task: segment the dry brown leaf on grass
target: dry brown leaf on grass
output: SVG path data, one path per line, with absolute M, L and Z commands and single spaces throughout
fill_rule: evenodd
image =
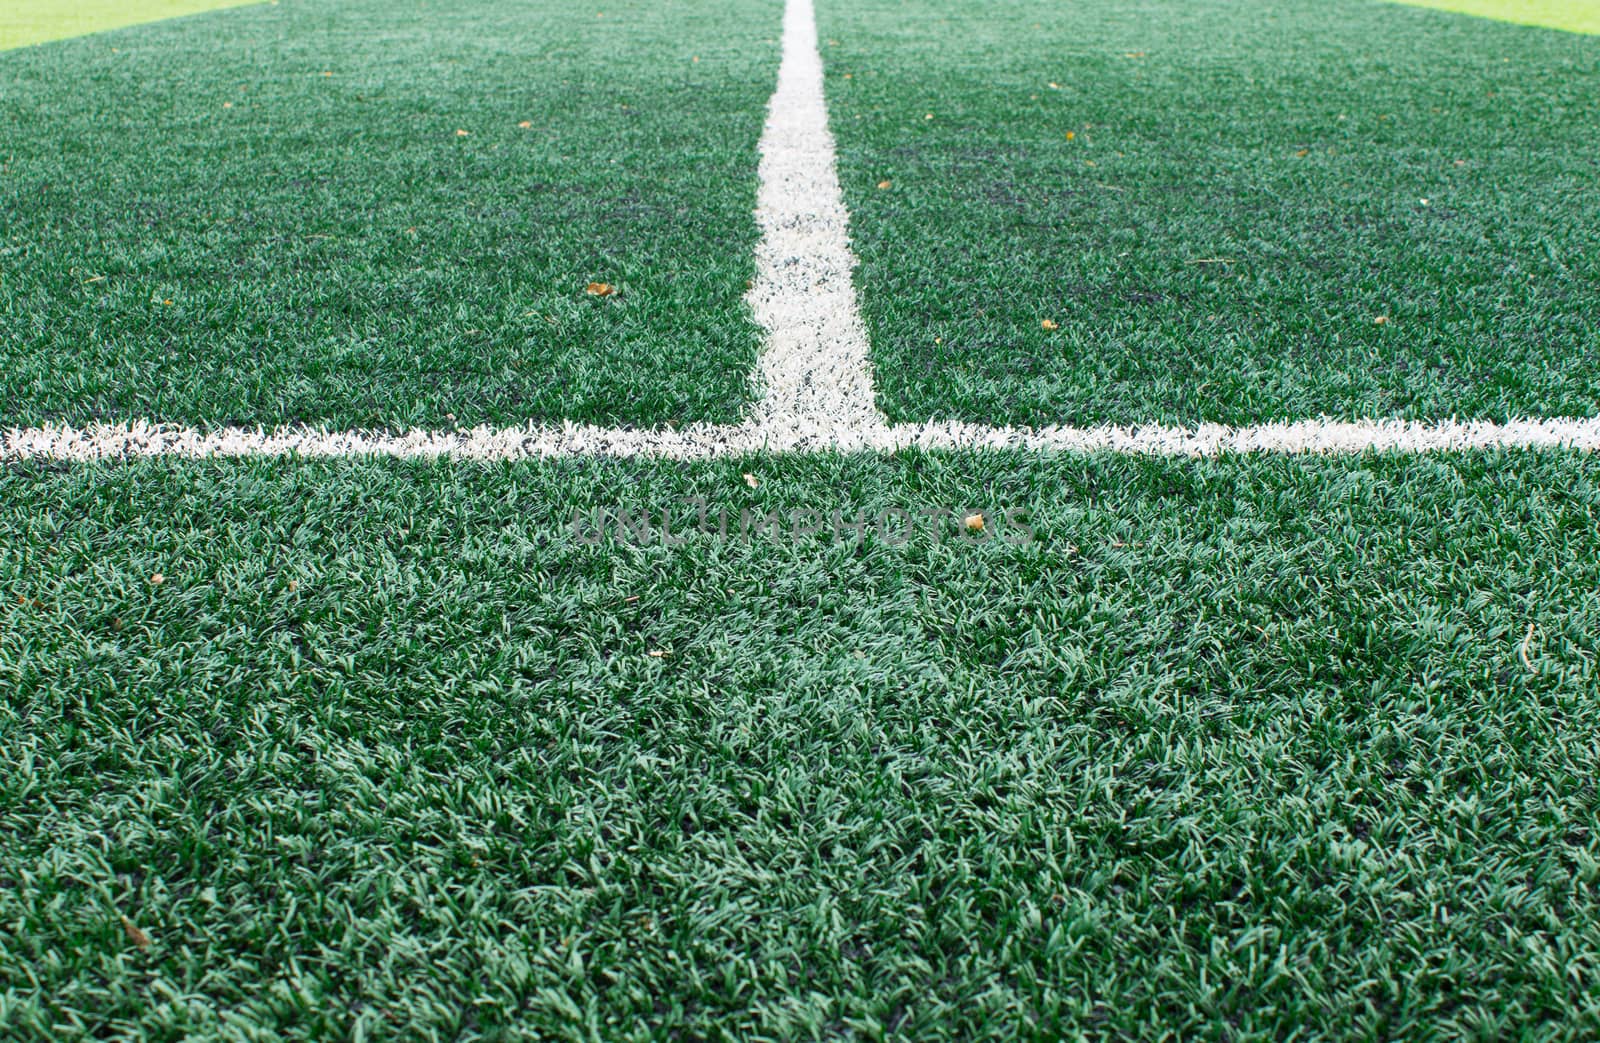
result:
M 743 479 L 745 483 L 749 488 L 754 489 L 758 487 L 760 481 L 753 474 L 749 473 L 743 474 Z
M 1376 317 L 1373 321 L 1375 325 L 1385 325 L 1390 322 L 1390 318 L 1386 315 L 1381 315 Z
M 121 918 L 121 923 L 130 942 L 141 950 L 149 948 L 153 940 L 124 914 Z
M 532 127 L 532 122 L 527 120 L 519 122 L 518 127 L 522 129 L 528 129 Z
M 1041 320 L 1041 328 L 1045 330 L 1055 330 L 1059 328 L 1059 324 L 1049 318 Z
M 892 187 L 892 182 L 886 179 L 879 182 L 876 187 L 881 190 L 886 190 Z
M 588 295 L 598 297 L 607 297 L 615 294 L 616 288 L 611 284 L 603 282 L 591 282 L 586 287 L 584 292 Z

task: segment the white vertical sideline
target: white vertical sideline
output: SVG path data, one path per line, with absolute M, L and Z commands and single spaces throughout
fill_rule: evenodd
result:
M 142 421 L 77 427 L 53 424 L 0 431 L 0 459 L 85 460 L 141 456 L 216 457 L 295 455 L 310 457 L 380 456 L 506 459 L 591 455 L 698 459 L 760 452 L 891 451 L 906 447 L 1120 452 L 1201 457 L 1227 452 L 1420 452 L 1466 448 L 1571 446 L 1600 451 L 1600 418 L 1529 419 L 1498 423 L 1481 421 L 1309 420 L 1242 427 L 997 427 L 960 422 L 889 425 L 876 407 L 868 343 L 853 284 L 855 264 L 828 118 L 812 0 L 788 0 L 784 12 L 781 66 L 760 146 L 756 272 L 747 300 L 766 337 L 754 379 L 756 398 L 747 420 L 732 426 L 693 424 L 674 430 L 615 429 L 582 424 L 413 431 L 397 434 L 302 427 L 200 429 Z
M 883 438 L 888 425 L 876 408 L 867 336 L 852 283 L 856 264 L 848 233 L 848 217 L 836 168 L 836 147 L 829 126 L 812 0 L 789 0 L 785 8 L 782 62 L 761 145 L 757 218 L 762 234 L 756 253 L 757 275 L 747 299 L 767 337 L 758 372 L 758 396 L 752 420 L 771 442 L 790 449 L 858 447 Z

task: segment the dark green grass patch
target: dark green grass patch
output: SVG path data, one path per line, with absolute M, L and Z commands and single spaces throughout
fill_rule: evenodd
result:
M 648 425 L 738 417 L 759 339 L 741 299 L 753 268 L 756 145 L 776 70 L 779 5 L 773 0 L 705 0 L 668 4 L 628 0 L 595 8 L 466 0 L 449 4 L 287 1 L 0 54 L 0 424 L 152 418 L 201 425 L 306 422 L 371 427 L 571 420 Z M 591 281 L 618 287 L 610 298 L 585 294 Z
M 1381 3 L 1182 2 L 1037 4 L 1000 0 L 966 3 L 822 2 L 828 86 L 883 406 L 893 418 L 1028 422 L 1257 422 L 1318 416 L 1435 418 L 1594 415 L 1600 398 L 1600 322 L 1593 307 L 1600 257 L 1600 40 Z
M 1582 1038 L 1600 1030 L 1600 857 L 1594 765 L 1600 745 L 1600 467 L 1591 455 L 1499 453 L 1428 458 L 1163 460 L 920 455 L 878 459 L 460 466 L 358 461 L 7 467 L 0 482 L 0 1017 L 7 1037 L 542 1038 L 1063 1038 Z M 655 512 L 699 497 L 717 508 L 878 515 L 887 508 L 1029 510 L 1035 541 L 831 541 L 691 535 L 679 546 L 586 545 L 568 530 L 573 509 L 623 506 Z

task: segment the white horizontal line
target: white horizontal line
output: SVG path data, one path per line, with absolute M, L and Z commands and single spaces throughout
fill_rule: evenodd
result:
M 752 423 L 725 426 L 697 425 L 675 430 L 616 429 L 574 424 L 557 427 L 480 427 L 452 431 L 418 430 L 397 434 L 295 427 L 272 430 L 228 428 L 205 431 L 182 426 L 147 423 L 44 426 L 6 430 L 0 437 L 0 460 L 96 460 L 164 456 L 195 459 L 290 456 L 313 458 L 375 456 L 379 457 L 507 460 L 586 456 L 707 459 L 766 453 L 864 452 L 889 453 L 904 449 L 952 450 L 973 449 L 1079 453 L 1108 452 L 1183 457 L 1252 453 L 1355 453 L 1374 451 L 1413 453 L 1504 447 L 1600 449 L 1600 418 L 1520 419 L 1505 423 L 1479 421 L 1319 420 L 1244 426 L 1125 426 L 1020 428 L 957 423 L 888 426 L 841 431 L 837 437 Z

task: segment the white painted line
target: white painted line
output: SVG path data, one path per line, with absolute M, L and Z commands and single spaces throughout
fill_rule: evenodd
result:
M 1600 451 L 1600 419 L 1522 419 L 1507 423 L 1317 420 L 1252 426 L 1041 428 L 992 427 L 955 422 L 890 426 L 876 407 L 866 334 L 852 282 L 855 265 L 828 123 L 812 0 L 789 0 L 785 11 L 782 64 L 761 143 L 757 220 L 763 232 L 757 254 L 757 275 L 747 299 L 767 338 L 755 379 L 758 398 L 748 419 L 734 426 L 695 425 L 675 430 L 611 429 L 579 424 L 389 434 L 300 427 L 273 430 L 230 428 L 207 431 L 141 421 L 83 426 L 51 425 L 0 432 L 0 459 L 86 460 L 165 456 L 185 458 L 276 456 L 513 459 L 590 456 L 704 459 L 765 452 L 894 451 L 907 448 L 1131 453 L 1176 456 L 1208 456 L 1226 453 L 1351 453 L 1369 450 L 1415 452 L 1502 447 L 1571 447 Z
M 1190 428 L 1151 425 L 1134 427 L 1125 426 L 1022 428 L 1000 428 L 959 423 L 894 426 L 887 443 L 873 448 L 1018 449 L 1081 453 L 1104 451 L 1145 455 L 1198 457 L 1245 453 L 1311 454 L 1346 454 L 1376 451 L 1411 453 L 1494 448 L 1574 448 L 1600 451 L 1600 418 L 1574 419 L 1519 419 L 1504 423 L 1450 420 L 1425 422 L 1390 419 L 1349 421 L 1326 419 L 1232 427 L 1213 423 Z
M 477 428 L 458 431 L 416 431 L 400 435 L 296 429 L 270 431 L 230 428 L 207 433 L 180 427 L 143 424 L 41 427 L 9 431 L 0 436 L 0 459 L 88 460 L 162 456 L 186 458 L 288 456 L 315 458 L 363 456 L 513 460 L 579 456 L 708 459 L 767 452 L 942 450 L 1011 450 L 1074 453 L 1109 452 L 1180 457 L 1200 457 L 1239 453 L 1346 454 L 1373 451 L 1416 453 L 1466 449 L 1567 447 L 1600 452 L 1600 418 L 1528 420 L 1506 422 L 1306 421 L 1235 428 L 1218 425 L 1183 428 L 1162 426 L 1028 429 L 955 424 L 897 425 L 866 435 L 853 431 L 850 442 L 815 443 L 802 448 L 761 443 L 756 426 L 694 427 L 679 431 L 646 432 L 573 425 L 565 428 Z
M 757 274 L 747 299 L 766 336 L 757 379 L 757 401 L 750 421 L 769 445 L 786 449 L 828 448 L 880 438 L 888 424 L 876 407 L 867 335 L 852 282 L 857 263 L 848 238 L 848 216 L 836 170 L 836 147 L 829 126 L 812 0 L 789 0 L 785 10 L 782 64 L 762 140 L 757 218 L 763 233 L 756 252 Z

